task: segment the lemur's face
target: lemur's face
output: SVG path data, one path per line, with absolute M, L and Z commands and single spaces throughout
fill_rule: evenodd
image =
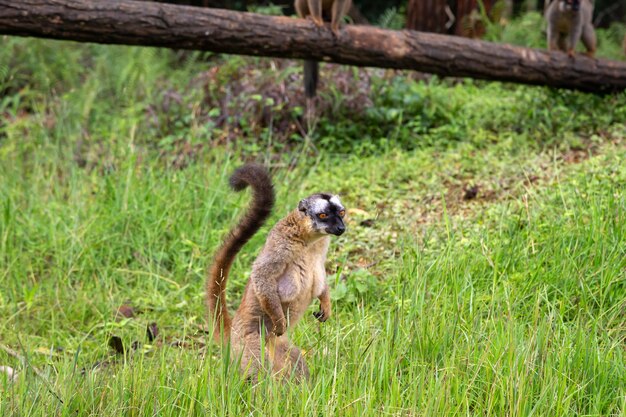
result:
M 343 219 L 345 215 L 345 209 L 337 196 L 325 193 L 320 193 L 309 196 L 299 202 L 298 209 L 309 217 L 314 231 L 324 234 L 331 234 L 339 236 L 345 232 L 346 228 Z
M 561 11 L 578 11 L 580 7 L 580 0 L 561 0 L 560 3 L 560 7 Z

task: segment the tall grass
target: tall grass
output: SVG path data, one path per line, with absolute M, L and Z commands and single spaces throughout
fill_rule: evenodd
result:
M 402 254 L 376 286 L 349 303 L 335 302 L 335 316 L 324 326 L 306 318 L 292 337 L 305 351 L 314 376 L 307 385 L 282 384 L 266 377 L 253 386 L 240 380 L 236 366 L 229 365 L 227 354 L 197 329 L 203 318 L 202 283 L 208 256 L 238 211 L 236 201 L 226 193 L 223 164 L 180 172 L 120 170 L 106 176 L 71 174 L 64 185 L 43 180 L 15 188 L 4 172 L 2 194 L 7 195 L 2 218 L 2 343 L 20 347 L 34 365 L 46 370 L 49 385 L 28 371 L 28 365 L 3 357 L 22 372 L 17 384 L 3 386 L 2 414 L 65 415 L 107 414 L 154 415 L 301 414 L 482 415 L 619 415 L 624 412 L 624 392 L 626 388 L 624 295 L 626 283 L 626 202 L 621 186 L 626 170 L 610 176 L 611 161 L 596 162 L 597 171 L 576 173 L 559 184 L 530 195 L 528 204 L 503 204 L 492 207 L 481 225 L 458 227 L 464 220 L 449 217 L 440 237 L 420 243 L 407 235 L 401 243 Z M 146 345 L 111 365 L 92 370 L 90 366 L 109 356 L 107 342 L 111 334 L 121 335 L 127 347 L 134 340 L 145 341 L 145 324 L 156 320 L 164 339 L 158 345 Z M 239 294 L 253 255 L 263 240 L 259 235 L 238 260 L 229 294 Z M 138 318 L 114 323 L 113 309 L 128 300 L 143 311 Z M 170 344 L 185 339 L 189 344 L 183 350 Z M 340 242 L 332 255 L 342 256 Z M 48 387 L 64 401 L 62 405 Z

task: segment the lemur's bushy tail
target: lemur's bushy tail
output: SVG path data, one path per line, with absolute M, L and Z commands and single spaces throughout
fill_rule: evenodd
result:
M 214 327 L 214 337 L 219 341 L 228 340 L 231 328 L 231 318 L 226 307 L 225 291 L 230 269 L 236 256 L 241 249 L 262 226 L 270 215 L 275 201 L 274 189 L 267 168 L 257 164 L 247 164 L 237 169 L 230 178 L 230 185 L 236 191 L 241 191 L 249 185 L 252 189 L 252 200 L 248 209 L 236 227 L 234 227 L 226 237 L 215 255 L 213 264 L 210 269 L 206 286 L 206 294 L 210 320 Z

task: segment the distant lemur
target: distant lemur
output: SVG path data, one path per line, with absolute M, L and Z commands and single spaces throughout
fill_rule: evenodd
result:
M 587 50 L 587 55 L 591 57 L 595 56 L 596 46 L 596 37 L 592 22 L 593 9 L 593 5 L 590 0 L 554 0 L 547 6 L 546 13 L 546 19 L 548 24 L 547 31 L 547 41 L 549 50 L 560 50 L 567 53 L 569 56 L 573 56 L 577 43 L 581 39 Z

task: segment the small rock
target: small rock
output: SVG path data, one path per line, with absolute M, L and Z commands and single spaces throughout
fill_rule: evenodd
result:
M 474 186 L 464 189 L 464 193 L 463 200 L 471 200 L 476 198 L 478 194 L 479 188 L 479 186 L 475 185 Z
M 117 354 L 124 354 L 125 350 L 121 338 L 117 336 L 111 336 L 108 342 L 109 347 L 110 347 L 115 350 Z
M 135 312 L 133 307 L 129 305 L 125 304 L 120 306 L 117 310 L 115 317 L 118 321 L 123 318 L 131 318 L 135 317 Z

